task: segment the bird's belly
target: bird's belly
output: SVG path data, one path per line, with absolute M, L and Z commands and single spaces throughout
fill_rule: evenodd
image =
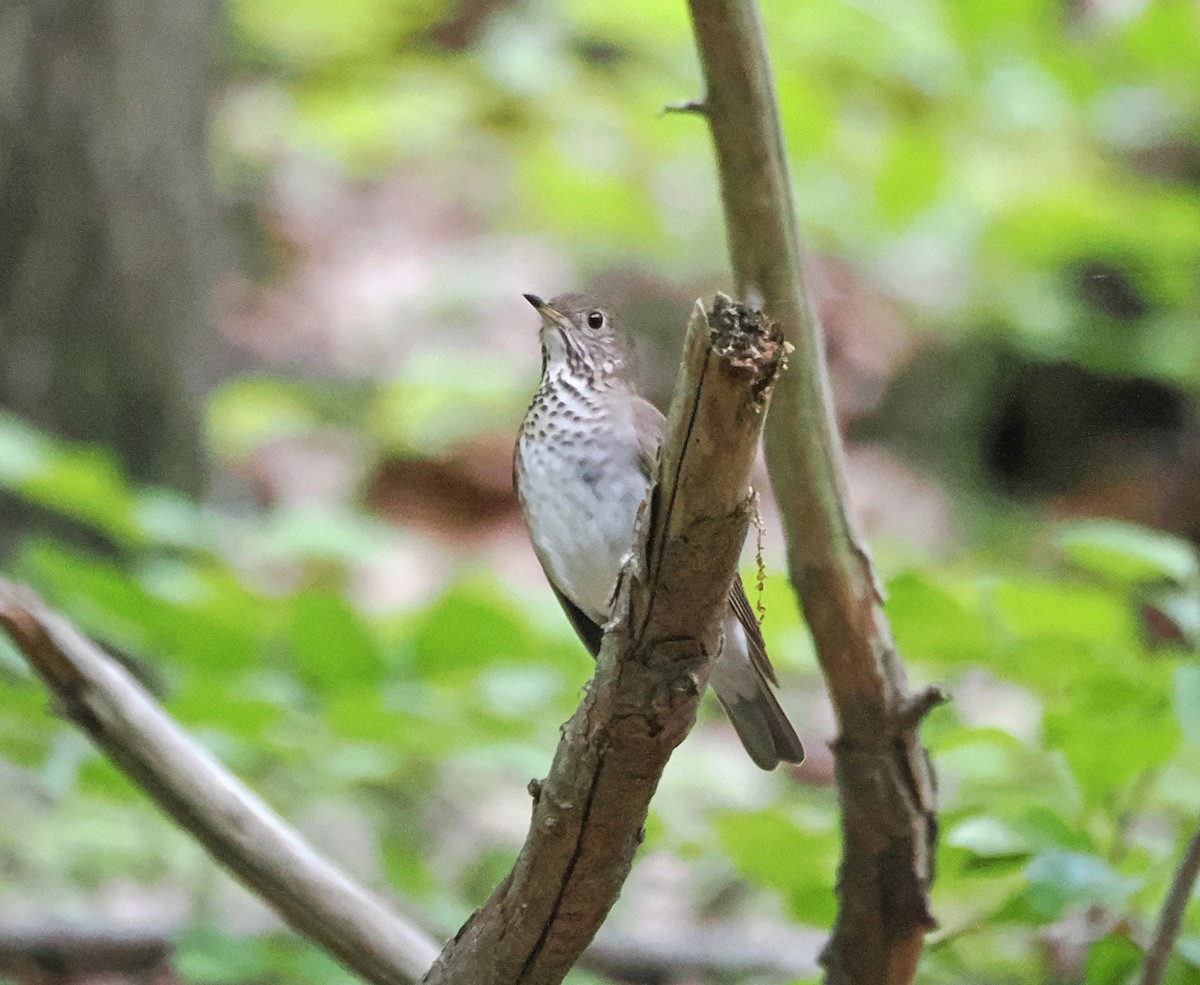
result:
M 609 617 L 613 592 L 622 562 L 632 546 L 637 511 L 649 486 L 635 461 L 593 458 L 565 451 L 525 446 L 521 449 L 523 470 L 519 491 L 525 518 L 537 553 L 551 582 L 594 621 L 603 624 Z

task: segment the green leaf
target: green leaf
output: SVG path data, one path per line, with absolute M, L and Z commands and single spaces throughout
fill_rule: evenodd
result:
M 724 812 L 713 817 L 713 824 L 723 848 L 738 872 L 753 883 L 778 890 L 789 904 L 790 913 L 798 920 L 816 927 L 828 927 L 836 915 L 837 905 L 834 888 L 839 847 L 838 837 L 834 831 L 815 832 L 801 828 L 786 816 L 774 811 L 765 810 L 754 812 Z
M 1058 529 L 1054 538 L 1056 544 L 1072 562 L 1080 567 L 1111 578 L 1133 583 L 1168 579 L 1181 584 L 1197 584 L 1200 580 L 1194 548 L 1186 542 L 1163 533 L 1134 525 L 1105 520 L 1092 520 L 1062 525 Z
M 1200 667 L 1193 663 L 1185 662 L 1179 664 L 1174 672 L 1173 705 L 1176 719 L 1185 738 L 1193 745 L 1200 745 Z
M 1200 969 L 1200 938 L 1192 936 L 1179 937 L 1176 946 L 1176 950 L 1180 957 L 1189 964 Z
M 444 758 L 452 751 L 479 740 L 477 734 L 465 724 L 461 701 L 417 682 L 407 681 L 382 689 L 372 687 L 338 692 L 331 700 L 323 717 L 338 738 L 383 744 L 409 758 L 416 757 L 436 761 Z
M 412 32 L 431 26 L 445 14 L 445 2 L 397 3 L 387 0 L 344 0 L 332 5 L 316 0 L 285 2 L 281 0 L 237 0 L 232 5 L 233 14 L 242 37 L 286 60 L 289 64 L 314 68 L 351 59 L 378 57 L 399 49 L 400 45 Z
M 355 786 L 376 782 L 384 782 L 394 773 L 400 752 L 392 743 L 385 744 L 370 742 L 343 742 L 339 743 L 323 756 L 321 766 L 330 775 Z
M 837 103 L 828 79 L 815 72 L 805 72 L 800 64 L 792 64 L 781 71 L 777 79 L 783 127 L 792 159 L 809 158 L 827 146 L 837 127 Z
M 80 761 L 77 777 L 78 788 L 81 793 L 101 797 L 108 800 L 121 801 L 128 803 L 144 803 L 145 795 L 134 781 L 109 760 L 96 753 L 91 757 Z M 96 852 L 96 858 L 109 861 L 106 857 L 107 852 Z
M 1094 841 L 1073 816 L 1069 821 L 1055 809 L 1042 804 L 1023 807 L 1021 813 L 1011 821 L 1013 829 L 1030 844 L 1040 851 L 1063 849 L 1086 854 L 1096 853 L 1097 847 Z
M 19 558 L 18 569 L 96 640 L 143 657 L 149 671 L 170 662 L 220 674 L 239 670 L 256 660 L 261 640 L 274 631 L 277 619 L 273 607 L 242 589 L 226 573 L 169 562 L 151 563 L 144 568 L 145 586 L 115 563 L 62 548 L 46 540 L 29 543 Z
M 318 424 L 318 415 L 302 389 L 296 385 L 260 377 L 248 377 L 227 383 L 209 396 L 207 423 L 210 444 L 218 454 L 227 459 L 243 460 L 268 441 L 282 437 L 308 433 Z
M 1047 711 L 1045 725 L 1048 746 L 1062 750 L 1082 788 L 1092 803 L 1098 803 L 1146 771 L 1163 766 L 1180 745 L 1180 729 L 1171 713 L 1169 694 L 1157 687 L 1149 674 L 1141 678 L 1134 676 L 1095 674 L 1082 680 L 1068 703 Z
M 137 493 L 134 509 L 134 518 L 138 527 L 147 540 L 157 547 L 171 547 L 206 553 L 214 547 L 210 521 L 196 505 L 174 492 L 163 489 L 154 489 Z
M 1102 859 L 1097 856 L 1065 851 L 1050 851 L 1035 858 L 1025 870 L 1029 885 L 1022 897 L 1045 920 L 1056 920 L 1068 910 L 1096 905 L 1119 908 L 1141 887 L 1141 880 L 1121 875 Z
M 527 400 L 521 380 L 507 367 L 493 357 L 456 350 L 433 350 L 425 349 L 408 359 L 400 379 L 380 390 L 370 420 L 373 431 L 390 446 L 401 450 L 437 454 L 466 439 L 494 429 L 499 421 L 512 421 L 514 429 Z
M 288 122 L 290 136 L 305 154 L 337 158 L 348 171 L 372 173 L 398 159 L 429 158 L 454 146 L 451 135 L 464 133 L 479 97 L 471 76 L 453 72 L 435 61 L 405 65 L 385 63 L 351 75 L 324 78 L 298 89 Z
M 35 769 L 46 761 L 56 732 L 65 727 L 54 722 L 49 700 L 44 690 L 31 682 L 11 683 L 0 679 L 0 762 L 31 769 Z
M 994 596 L 997 610 L 1007 627 L 1020 637 L 1077 641 L 1083 644 L 1136 652 L 1138 648 L 1135 622 L 1131 608 L 1124 600 L 1110 592 L 1088 586 L 1057 583 L 1045 580 L 1029 579 L 1002 583 L 996 587 Z
M 181 979 L 201 985 L 225 985 L 230 982 L 258 981 L 271 977 L 272 961 L 269 954 L 269 942 L 266 938 L 227 934 L 211 926 L 199 925 L 188 929 L 176 938 L 172 964 Z
M 121 647 L 140 654 L 149 652 L 154 634 L 152 627 L 169 625 L 173 615 L 171 607 L 150 595 L 114 563 L 71 550 L 48 540 L 37 540 L 26 544 L 15 566 L 22 577 L 38 586 L 51 602 L 58 605 L 86 631 Z
M 974 664 L 991 657 L 996 648 L 986 620 L 948 591 L 920 572 L 910 571 L 895 578 L 889 583 L 885 610 L 900 648 L 906 656 L 952 666 Z
M 264 734 L 279 718 L 281 709 L 277 704 L 241 693 L 241 688 L 231 685 L 229 681 L 201 673 L 188 675 L 187 680 L 169 700 L 170 714 L 191 728 L 204 727 L 214 728 L 233 738 L 253 742 L 261 741 Z
M 1093 943 L 1089 948 L 1084 969 L 1085 985 L 1126 985 L 1132 974 L 1141 964 L 1144 958 L 1144 951 L 1126 936 L 1115 934 L 1111 934 Z
M 1022 835 L 999 818 L 993 816 L 979 815 L 960 822 L 946 831 L 945 840 L 948 845 L 964 849 L 976 856 L 984 858 L 1009 858 L 1030 854 L 1030 845 Z
M 894 134 L 887 149 L 882 167 L 876 179 L 875 190 L 882 215 L 892 224 L 901 224 L 911 220 L 932 203 L 937 195 L 943 174 L 943 153 L 936 135 L 926 130 L 901 129 Z
M 21 482 L 47 470 L 52 464 L 56 451 L 52 442 L 9 414 L 0 413 L 0 483 L 10 488 L 17 488 Z
M 382 522 L 345 509 L 308 505 L 273 512 L 257 531 L 259 536 L 253 544 L 266 560 L 312 561 L 327 560 L 346 565 L 363 564 L 376 560 L 385 554 L 397 535 L 395 529 Z
M 344 599 L 322 592 L 303 592 L 291 600 L 291 620 L 287 630 L 287 638 L 301 674 L 310 685 L 326 693 L 378 684 L 382 676 L 383 662 L 379 641 L 369 626 Z
M 658 214 L 645 189 L 623 179 L 622 171 L 599 167 L 589 155 L 574 155 L 550 142 L 524 157 L 519 184 L 523 210 L 529 215 L 552 223 L 582 245 L 621 242 L 647 248 L 661 238 L 661 229 L 657 222 L 647 220 Z
M 11 417 L 0 415 L 0 483 L 30 502 L 49 508 L 103 533 L 119 543 L 140 544 L 145 539 L 135 517 L 135 495 L 116 464 L 115 456 L 106 449 L 57 442 L 37 433 Z
M 464 674 L 473 674 L 483 668 L 502 662 L 539 660 L 567 654 L 573 648 L 545 638 L 530 629 L 527 621 L 494 584 L 485 579 L 473 579 L 456 584 L 416 619 L 410 639 L 413 671 L 422 678 L 431 681 L 447 679 Z M 586 652 L 580 647 L 573 651 L 577 657 Z

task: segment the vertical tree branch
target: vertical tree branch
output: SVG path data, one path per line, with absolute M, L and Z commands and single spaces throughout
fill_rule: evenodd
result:
M 935 924 L 929 906 L 936 827 L 932 769 L 915 733 L 922 715 L 942 698 L 936 690 L 910 696 L 885 616 L 868 553 L 847 513 L 842 445 L 835 426 L 821 330 L 803 279 L 802 256 L 776 98 L 759 15 L 754 0 L 688 0 L 707 88 L 703 106 L 715 144 L 731 256 L 738 294 L 762 306 L 796 348 L 790 371 L 781 376 L 765 440 L 768 468 L 785 527 L 789 572 L 811 631 L 841 729 L 835 748 L 844 838 L 837 923 L 822 958 L 830 983 L 906 983 L 912 980 L 925 932 Z

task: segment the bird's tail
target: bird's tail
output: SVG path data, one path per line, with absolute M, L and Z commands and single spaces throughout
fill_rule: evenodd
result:
M 750 758 L 763 770 L 773 770 L 780 761 L 799 764 L 805 758 L 802 743 L 775 696 L 771 685 L 749 658 L 745 650 L 727 637 L 725 650 L 712 666 L 710 684 L 724 708 Z

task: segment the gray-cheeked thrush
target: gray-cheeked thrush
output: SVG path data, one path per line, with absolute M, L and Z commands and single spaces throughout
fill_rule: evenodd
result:
M 627 348 L 607 305 L 583 294 L 564 294 L 547 301 L 528 293 L 525 297 L 541 316 L 542 377 L 519 432 L 514 457 L 514 482 L 536 554 L 555 593 L 577 633 L 594 657 L 598 653 L 622 562 L 632 548 L 636 515 L 647 493 L 666 419 L 636 388 Z M 804 755 L 801 743 L 773 693 L 775 678 L 760 631 L 739 577 L 734 580 L 723 628 L 724 646 L 711 671 L 710 682 L 751 759 L 764 770 L 783 762 L 801 763 Z

